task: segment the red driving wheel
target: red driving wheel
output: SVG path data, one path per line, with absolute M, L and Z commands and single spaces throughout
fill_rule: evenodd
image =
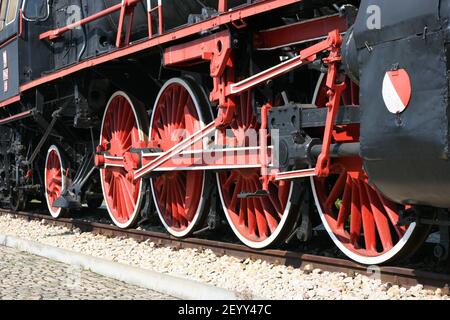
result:
M 212 120 L 209 103 L 204 93 L 191 78 L 174 78 L 165 83 L 156 101 L 150 124 L 150 137 L 152 145 L 163 151 L 168 150 L 189 136 L 201 129 Z M 175 170 L 171 172 L 164 172 L 161 176 L 151 179 L 152 194 L 160 218 L 167 231 L 175 237 L 187 237 L 201 225 L 206 210 L 208 190 L 205 184 L 207 173 L 201 170 L 181 171 Z M 195 144 L 191 148 L 201 150 L 206 146 L 202 140 Z
M 66 186 L 66 180 L 64 162 L 60 152 L 57 146 L 53 145 L 48 150 L 46 159 L 44 176 L 45 182 L 45 197 L 48 209 L 52 217 L 58 218 L 62 216 L 66 213 L 66 209 L 55 207 L 53 206 L 55 201 L 61 196 L 63 191 Z
M 299 192 L 300 187 L 297 182 L 285 181 L 269 182 L 270 195 L 266 196 L 245 198 L 240 198 L 239 195 L 245 193 L 254 193 L 262 189 L 262 184 L 260 180 L 261 170 L 257 168 L 243 168 L 245 169 L 225 170 L 217 173 L 218 189 L 225 214 L 230 225 L 235 234 L 243 243 L 252 248 L 261 249 L 273 246 L 284 240 L 293 227 L 297 216 L 298 208 L 294 203 L 294 199 L 300 197 Z M 253 97 L 251 93 L 244 93 L 239 98 L 234 119 L 229 129 L 219 131 L 217 139 L 218 144 L 226 142 L 226 147 L 248 147 L 249 141 L 254 139 L 248 138 L 252 133 L 256 136 L 260 127 L 253 109 L 252 102 Z
M 145 127 L 140 123 L 141 119 L 146 119 L 145 112 L 141 106 L 133 102 L 129 96 L 125 93 L 120 91 L 113 94 L 107 105 L 104 115 L 101 129 L 100 144 L 107 154 L 112 157 L 122 158 L 126 156 L 132 148 L 139 148 L 146 139 L 144 131 Z M 116 225 L 121 228 L 125 228 L 132 227 L 137 220 L 142 200 L 143 186 L 142 180 L 134 181 L 125 167 L 121 166 L 108 166 L 100 170 L 101 183 L 107 209 L 111 218 Z
M 325 178 L 310 178 L 317 209 L 325 228 L 333 241 L 342 252 L 352 259 L 363 264 L 382 264 L 409 256 L 418 248 L 428 234 L 428 228 L 418 227 L 415 223 L 405 226 L 398 226 L 400 211 L 404 206 L 394 203 L 386 198 L 373 186 L 369 184 L 367 175 L 363 168 L 363 161 L 360 157 L 332 158 L 330 166 L 331 172 L 330 176 Z M 347 126 L 339 126 L 333 134 L 334 143 L 359 142 L 359 127 L 352 125 Z M 342 105 L 358 105 L 358 87 L 348 80 L 346 90 L 343 94 Z M 325 79 L 321 77 L 312 103 L 319 107 L 324 107 L 327 101 L 325 83 Z

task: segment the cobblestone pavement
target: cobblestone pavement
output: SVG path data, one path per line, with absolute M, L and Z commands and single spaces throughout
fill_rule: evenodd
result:
M 105 299 L 110 300 L 136 299 L 141 300 L 163 300 L 172 298 L 156 292 L 124 283 L 116 280 L 111 279 L 74 267 L 33 255 L 25 253 L 6 247 L 0 246 L 0 300 L 13 300 L 17 299 L 24 300 L 71 300 L 76 299 L 101 300 Z

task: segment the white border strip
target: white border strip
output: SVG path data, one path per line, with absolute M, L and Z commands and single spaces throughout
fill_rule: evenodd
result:
M 0 234 L 0 245 L 16 249 L 25 252 L 43 257 L 73 266 L 77 266 L 103 276 L 148 289 L 177 298 L 185 300 L 240 300 L 237 293 L 224 289 L 205 284 L 195 281 L 168 275 L 123 264 L 106 260 L 39 243 L 17 238 L 12 236 Z

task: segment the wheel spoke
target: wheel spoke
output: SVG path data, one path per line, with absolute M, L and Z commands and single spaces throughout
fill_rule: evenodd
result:
M 374 191 L 370 186 L 366 185 L 366 190 L 369 197 L 370 202 L 374 219 L 376 224 L 378 234 L 381 240 L 382 245 L 384 250 L 389 250 L 393 248 L 393 243 L 389 224 L 388 219 L 384 213 L 384 209 L 378 198 L 377 194 Z
M 340 196 L 342 193 L 343 189 L 344 189 L 347 176 L 346 172 L 342 172 L 339 176 L 336 183 L 334 185 L 325 203 L 326 208 L 332 210 L 330 209 L 334 207 L 336 201 Z
M 180 181 L 179 186 L 180 184 L 180 189 L 184 190 L 185 208 L 186 214 L 186 218 L 188 222 L 192 221 L 197 213 L 198 209 L 199 194 L 192 192 L 187 192 L 187 190 L 197 190 L 198 186 L 203 186 L 204 173 L 200 172 L 186 172 L 186 177 L 184 181 Z
M 376 252 L 376 230 L 374 218 L 371 211 L 371 206 L 368 197 L 366 189 L 363 183 L 360 181 L 360 201 L 362 210 L 362 218 L 364 234 L 365 244 L 367 250 L 374 253 Z
M 351 243 L 356 247 L 360 246 L 358 244 L 361 232 L 361 226 L 362 218 L 361 214 L 360 197 L 361 197 L 359 183 L 352 180 L 352 189 L 351 212 L 350 229 Z
M 278 198 L 282 205 L 286 204 L 289 200 L 291 185 L 291 183 L 286 181 L 282 181 L 278 182 Z M 283 207 L 282 209 L 284 212 L 285 207 Z M 278 211 L 281 212 L 281 211 L 282 210 Z
M 224 189 L 226 190 L 230 190 L 229 189 L 232 183 L 234 183 L 236 178 L 238 174 L 238 172 L 236 171 L 232 171 L 232 172 L 227 179 L 224 185 Z
M 186 226 L 189 221 L 190 221 L 188 215 L 190 207 L 187 205 L 191 203 L 191 196 L 189 195 L 185 195 L 183 194 L 184 188 L 182 187 L 184 187 L 182 182 L 180 182 L 180 177 L 177 177 L 176 182 L 173 187 L 173 191 L 176 196 L 177 212 L 178 210 L 179 215 L 183 220 Z M 189 181 L 188 184 L 189 186 Z
M 257 219 L 252 199 L 246 199 L 247 211 L 248 221 L 248 227 L 251 235 L 253 235 L 257 236 L 259 234 L 256 232 L 260 231 L 258 228 Z
M 267 198 L 268 197 L 265 197 L 261 198 L 256 198 L 254 199 L 255 207 L 262 216 L 258 218 L 261 220 L 264 220 L 264 225 L 270 228 L 270 234 L 274 233 L 275 232 L 278 225 L 279 221 L 275 216 L 273 216 L 273 208 Z M 254 186 L 254 190 L 258 190 L 258 186 L 254 180 L 253 182 Z M 266 236 L 270 235 L 268 232 L 266 232 Z M 267 208 L 271 208 L 272 210 L 271 210 Z
M 338 215 L 337 224 L 337 228 L 344 230 L 344 225 L 346 222 L 350 212 L 349 211 L 351 205 L 352 189 L 351 177 L 347 175 L 347 180 L 345 184 L 345 187 L 342 201 L 340 207 Z
M 279 198 L 276 197 L 274 193 L 275 192 L 270 192 L 269 197 L 270 200 L 272 204 L 276 211 L 277 212 L 281 213 L 283 210 L 279 201 Z
M 247 114 L 245 126 L 246 124 L 247 128 L 252 127 L 254 127 L 254 118 L 255 118 L 252 107 L 252 94 L 248 93 L 247 94 L 247 102 L 246 104 Z
M 251 224 L 248 222 L 249 218 L 249 212 L 247 206 L 247 199 L 242 199 L 240 200 L 239 213 L 239 225 L 242 227 L 246 227 L 249 229 L 249 233 L 251 233 L 251 230 L 249 226 Z
M 124 201 L 126 208 L 126 212 L 133 212 L 135 208 L 134 207 L 135 200 L 131 190 L 132 186 L 129 182 L 124 176 L 120 176 L 120 178 L 122 185 L 123 195 L 126 199 Z
M 405 226 L 398 226 L 399 221 L 399 217 L 398 210 L 395 209 L 395 205 L 377 192 L 377 195 L 379 199 L 384 207 L 384 209 L 388 216 L 399 238 L 403 237 L 406 231 L 407 227 Z
M 242 191 L 243 184 L 243 180 L 242 178 L 238 178 L 238 182 L 236 183 L 234 191 L 231 200 L 230 207 L 233 211 L 237 206 L 238 200 L 238 195 L 243 192 Z

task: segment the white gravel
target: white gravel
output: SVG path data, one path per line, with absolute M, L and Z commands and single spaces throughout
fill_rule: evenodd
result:
M 420 285 L 408 289 L 404 288 L 360 275 L 350 277 L 344 273 L 332 273 L 310 268 L 303 270 L 282 266 L 273 265 L 261 260 L 254 261 L 227 256 L 217 256 L 209 250 L 185 249 L 178 250 L 164 247 L 158 247 L 153 243 L 148 241 L 139 243 L 132 239 L 110 238 L 90 233 L 84 233 L 66 228 L 46 225 L 42 222 L 34 221 L 28 222 L 22 219 L 9 216 L 0 216 L 0 233 L 46 244 L 155 271 L 188 278 L 238 292 L 246 298 L 259 297 L 273 299 L 449 299 L 448 292 L 439 289 L 435 291 L 426 290 Z

